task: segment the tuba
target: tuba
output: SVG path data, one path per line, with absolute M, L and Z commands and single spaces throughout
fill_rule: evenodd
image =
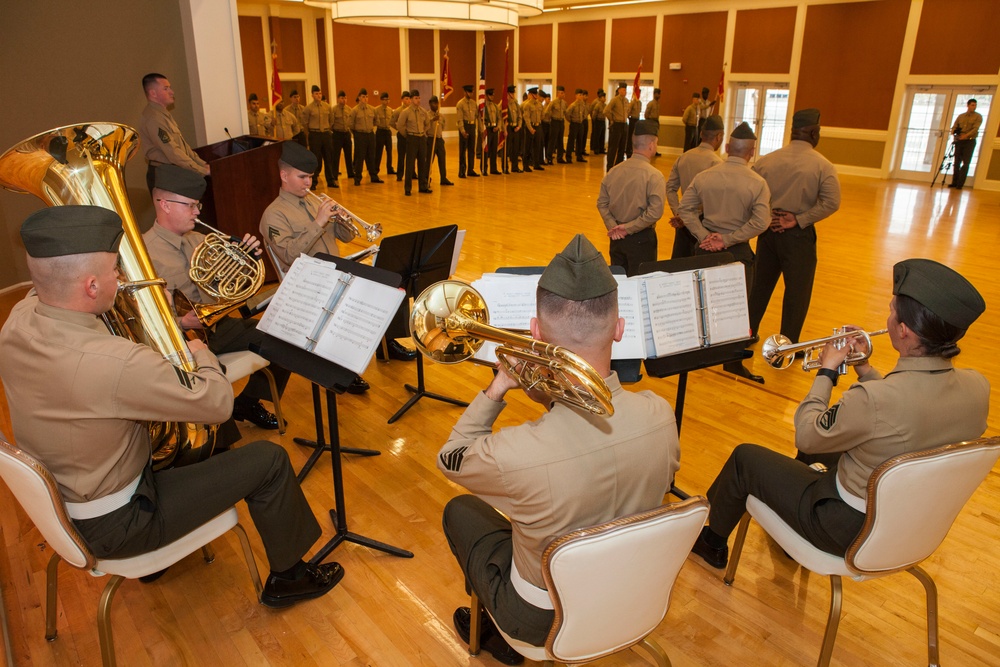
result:
M 447 280 L 430 285 L 414 301 L 411 316 L 411 334 L 419 351 L 434 361 L 450 364 L 470 360 L 485 341 L 500 342 L 495 354 L 506 372 L 516 378 L 524 391 L 541 391 L 553 399 L 601 416 L 610 416 L 614 413 L 610 390 L 604 380 L 587 361 L 567 349 L 488 325 L 488 310 L 484 299 L 473 287 L 461 281 Z
M 88 123 L 57 128 L 22 141 L 0 156 L 0 186 L 15 192 L 33 194 L 51 206 L 78 204 L 100 206 L 116 211 L 123 220 L 124 233 L 119 249 L 119 271 L 122 277 L 114 309 L 102 317 L 112 333 L 152 347 L 174 366 L 190 372 L 197 370 L 197 365 L 175 320 L 163 286 L 164 281 L 157 277 L 127 199 L 123 174 L 124 163 L 135 154 L 139 143 L 136 131 L 128 126 L 112 123 Z M 216 425 L 169 423 L 150 423 L 149 428 L 155 468 L 201 461 L 211 455 L 215 442 Z

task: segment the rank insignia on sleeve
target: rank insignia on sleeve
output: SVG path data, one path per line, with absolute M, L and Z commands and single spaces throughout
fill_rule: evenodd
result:
M 178 367 L 174 367 L 175 372 L 181 385 L 189 389 L 193 388 L 193 382 L 191 376 L 184 370 Z
M 459 472 L 467 447 L 463 446 L 440 454 L 439 458 L 444 468 L 451 472 Z
M 170 135 L 162 128 L 158 128 L 158 136 L 162 143 L 166 144 L 170 142 Z
M 819 417 L 818 422 L 819 427 L 829 432 L 833 427 L 835 423 L 840 404 L 838 403 L 827 410 Z
M 278 238 L 280 235 L 280 231 L 276 228 L 272 226 L 268 226 L 268 237 L 272 240 Z

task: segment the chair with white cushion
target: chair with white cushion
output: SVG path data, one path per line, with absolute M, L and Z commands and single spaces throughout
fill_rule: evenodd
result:
M 103 663 L 106 667 L 112 667 L 116 664 L 110 611 L 115 593 L 124 580 L 142 577 L 169 567 L 200 548 L 207 562 L 211 563 L 215 557 L 208 543 L 232 529 L 239 537 L 258 599 L 263 588 L 246 533 L 239 523 L 236 508 L 231 508 L 177 540 L 152 552 L 124 559 L 97 559 L 79 534 L 68 516 L 54 479 L 47 469 L 31 456 L 9 444 L 0 432 L 0 475 L 53 551 L 47 567 L 46 620 L 46 640 L 56 640 L 58 564 L 62 560 L 76 568 L 86 570 L 93 576 L 112 575 L 102 594 L 98 608 L 98 627 Z
M 546 548 L 542 558 L 543 575 L 556 617 L 543 647 L 526 644 L 500 632 L 512 647 L 527 658 L 536 661 L 573 663 L 588 662 L 639 645 L 650 653 L 657 665 L 669 667 L 670 661 L 663 649 L 649 637 L 666 615 L 674 582 L 708 515 L 708 502 L 702 497 L 693 497 L 684 501 L 575 531 L 556 539 Z M 480 604 L 473 591 L 470 654 L 477 655 L 479 650 Z
M 282 416 L 280 397 L 273 374 L 268 367 L 270 362 L 263 357 L 249 350 L 238 351 L 219 354 L 217 358 L 224 368 L 227 379 L 233 384 L 259 371 L 263 373 L 268 381 L 271 398 L 278 423 L 279 434 L 284 434 L 286 430 L 286 424 Z
M 937 591 L 933 579 L 917 565 L 932 554 L 943 541 L 959 513 L 1000 457 L 1000 438 L 994 437 L 943 446 L 929 450 L 896 456 L 876 468 L 868 481 L 866 519 L 863 528 L 843 558 L 819 550 L 798 534 L 761 501 L 752 495 L 747 499 L 747 512 L 740 523 L 724 582 L 732 586 L 751 516 L 795 561 L 807 569 L 831 578 L 831 604 L 821 652 L 817 664 L 824 667 L 830 662 L 840 618 L 842 599 L 841 577 L 845 576 L 860 581 L 876 578 L 904 570 L 916 577 L 926 589 L 929 665 L 938 665 Z

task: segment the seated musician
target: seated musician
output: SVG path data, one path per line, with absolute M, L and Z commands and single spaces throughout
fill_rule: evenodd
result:
M 735 449 L 706 494 L 711 504 L 709 522 L 692 550 L 715 568 L 725 568 L 728 558 L 727 539 L 744 514 L 746 497 L 752 495 L 764 502 L 811 544 L 829 553 L 842 557 L 861 529 L 865 520 L 867 481 L 875 468 L 894 456 L 979 437 L 985 431 L 989 397 L 989 382 L 978 371 L 954 368 L 952 360 L 960 351 L 956 344 L 985 309 L 985 301 L 971 283 L 954 270 L 928 259 L 909 259 L 895 264 L 893 294 L 887 324 L 889 340 L 900 356 L 893 371 L 884 377 L 866 362 L 854 366 L 859 382 L 850 387 L 836 404 L 830 405 L 831 393 L 838 380 L 837 369 L 853 349 L 866 344 L 859 337 L 839 350 L 829 341 L 820 353 L 821 369 L 795 415 L 796 445 L 803 454 L 839 453 L 839 460 L 823 473 L 801 462 L 754 444 L 741 444 Z
M 531 335 L 536 339 L 566 347 L 591 364 L 612 389 L 613 417 L 598 416 L 551 400 L 546 396 L 528 395 L 549 410 L 535 421 L 493 432 L 493 424 L 507 405 L 503 397 L 519 383 L 502 369 L 464 412 L 438 456 L 438 468 L 449 478 L 475 494 L 455 497 L 445 507 L 442 527 L 470 587 L 504 632 L 522 641 L 542 646 L 553 621 L 552 607 L 542 579 L 541 556 L 548 543 L 567 532 L 661 505 L 679 464 L 679 446 L 674 414 L 667 402 L 650 391 L 626 392 L 610 367 L 612 343 L 622 338 L 625 322 L 618 316 L 617 285 L 604 258 L 583 235 L 578 235 L 550 263 L 539 280 L 537 291 L 537 317 L 531 319 Z M 485 616 L 481 644 L 504 664 L 520 664 L 522 657 L 511 649 Z M 453 615 L 456 627 L 464 642 L 469 640 L 470 608 L 461 606 Z
M 254 442 L 191 465 L 152 472 L 149 421 L 216 423 L 227 418 L 232 410 L 233 391 L 214 356 L 200 340 L 189 343 L 199 370 L 189 372 L 176 368 L 149 347 L 110 334 L 98 316 L 112 308 L 118 285 L 117 252 L 123 232 L 121 219 L 114 211 L 94 206 L 64 206 L 39 210 L 27 218 L 21 229 L 34 290 L 13 309 L 0 334 L 0 368 L 17 446 L 42 462 L 54 476 L 68 513 L 80 534 L 98 558 L 124 558 L 155 550 L 181 537 L 245 498 L 271 567 L 260 602 L 275 608 L 324 595 L 343 578 L 343 569 L 336 563 L 313 565 L 300 560 L 322 532 L 300 488 L 284 449 L 267 441 Z
M 195 172 L 172 165 L 161 165 L 156 168 L 152 193 L 156 215 L 155 224 L 142 236 L 158 277 L 165 279 L 168 293 L 179 290 L 193 303 L 215 303 L 216 299 L 201 290 L 189 276 L 192 255 L 205 238 L 203 234 L 193 231 L 200 209 L 200 200 L 206 188 L 205 179 Z M 263 337 L 256 329 L 256 320 L 234 316 L 223 318 L 207 331 L 208 348 L 215 354 L 246 350 Z M 278 429 L 277 417 L 261 405 L 260 399 L 271 399 L 267 377 L 259 371 L 251 376 L 245 388 L 234 400 L 233 419 L 251 422 L 264 429 Z M 291 373 L 273 363 L 270 367 L 280 396 Z M 183 329 L 205 329 L 193 309 L 178 320 Z M 251 235 L 245 235 L 244 243 L 252 253 L 260 254 L 259 241 Z

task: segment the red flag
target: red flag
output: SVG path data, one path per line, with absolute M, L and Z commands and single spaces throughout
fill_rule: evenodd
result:
M 723 100 L 725 91 L 725 71 L 723 68 L 720 78 L 717 91 L 718 108 L 716 109 L 716 113 L 720 113 L 723 104 Z
M 485 155 L 487 148 L 487 142 L 488 134 L 485 130 L 485 116 L 486 88 L 485 75 L 486 65 L 485 61 L 486 57 L 486 47 L 484 38 L 482 49 L 480 74 L 478 90 L 478 106 L 481 123 L 483 128 L 482 149 Z
M 502 101 L 500 106 L 501 110 L 498 143 L 498 152 L 503 150 L 506 138 L 506 130 L 508 114 L 508 96 L 507 92 L 508 80 L 508 65 L 509 37 L 505 46 L 505 65 L 503 81 L 503 86 L 501 90 Z
M 642 59 L 641 58 L 634 81 L 633 88 L 633 97 L 637 98 L 641 96 L 640 83 L 642 63 Z
M 442 72 L 442 88 L 441 103 L 443 103 L 454 90 L 452 78 L 450 70 L 450 66 L 448 53 L 449 49 L 447 45 L 444 50 Z
M 271 45 L 272 65 L 271 98 L 271 103 L 272 107 L 282 100 L 282 88 L 277 63 L 277 49 L 276 42 L 272 41 Z

